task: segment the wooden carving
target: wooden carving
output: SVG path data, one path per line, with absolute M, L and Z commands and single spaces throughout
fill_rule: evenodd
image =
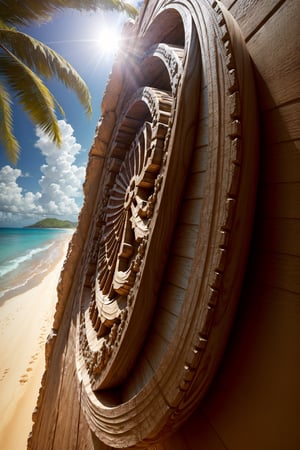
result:
M 103 189 L 107 194 L 103 199 L 98 213 L 102 220 L 99 232 L 97 258 L 92 289 L 85 287 L 80 334 L 81 345 L 94 389 L 103 386 L 108 362 L 110 371 L 115 352 L 119 355 L 119 347 L 129 310 L 132 306 L 138 293 L 135 284 L 140 284 L 143 267 L 143 260 L 151 239 L 156 220 L 153 216 L 162 182 L 167 156 L 167 134 L 171 116 L 172 99 L 169 93 L 150 88 L 142 88 L 133 96 L 112 142 L 112 147 Z M 120 368 L 120 362 L 112 379 L 108 381 L 109 385 L 119 383 L 128 373 L 127 356 L 124 360 L 125 368 Z M 155 258 L 159 259 L 160 255 L 156 251 Z M 137 324 L 134 333 L 139 328 Z M 146 317 L 140 319 L 146 321 Z
M 76 363 L 83 410 L 90 427 L 100 440 L 117 449 L 154 442 L 180 425 L 202 400 L 220 363 L 235 312 L 247 257 L 254 208 L 257 164 L 256 147 L 255 99 L 250 61 L 239 29 L 225 8 L 216 1 L 183 0 L 178 2 L 162 1 L 130 30 L 127 45 L 119 55 L 111 76 L 103 102 L 103 116 L 98 129 L 98 141 L 105 159 L 93 218 L 82 261 L 83 273 L 79 291 L 81 301 L 77 326 Z

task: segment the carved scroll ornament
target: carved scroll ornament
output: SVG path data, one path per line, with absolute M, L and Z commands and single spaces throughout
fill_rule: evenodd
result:
M 178 2 L 159 1 L 154 11 L 142 11 L 140 20 L 133 29 L 130 43 L 124 53 L 120 52 L 103 101 L 103 117 L 98 132 L 98 139 L 105 143 L 105 161 L 99 185 L 98 198 L 83 261 L 83 276 L 80 312 L 78 316 L 76 362 L 83 409 L 90 427 L 100 440 L 115 448 L 125 448 L 135 445 L 144 446 L 159 439 L 179 426 L 198 405 L 208 388 L 220 362 L 233 319 L 241 287 L 250 237 L 255 198 L 255 182 L 257 166 L 256 145 L 255 99 L 250 61 L 238 27 L 223 6 L 216 1 L 183 0 Z M 117 101 L 113 88 L 118 77 L 122 81 Z M 106 119 L 113 112 L 115 119 L 109 129 Z

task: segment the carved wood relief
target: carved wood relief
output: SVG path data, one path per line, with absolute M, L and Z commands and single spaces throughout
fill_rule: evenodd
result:
M 144 88 L 138 90 L 131 101 L 113 140 L 104 188 L 107 194 L 102 200 L 99 215 L 103 221 L 99 231 L 97 259 L 92 288 L 85 297 L 87 304 L 82 314 L 80 341 L 83 345 L 84 356 L 92 381 L 93 388 L 101 387 L 106 372 L 105 368 L 119 342 L 126 323 L 126 319 L 137 292 L 134 288 L 135 283 L 141 283 L 137 279 L 138 274 L 141 274 L 144 255 L 154 227 L 155 218 L 153 216 L 162 182 L 168 143 L 167 134 L 172 112 L 172 98 L 168 93 L 151 88 Z M 112 380 L 114 384 L 120 381 L 124 376 L 120 368 Z M 157 252 L 155 257 L 160 258 Z
M 76 362 L 83 409 L 90 427 L 100 440 L 115 448 L 125 448 L 135 445 L 145 446 L 177 428 L 202 400 L 220 363 L 235 312 L 247 257 L 254 206 L 257 162 L 256 147 L 255 99 L 250 61 L 238 27 L 224 7 L 216 1 L 183 0 L 176 2 L 162 1 L 132 29 L 128 47 L 118 55 L 118 63 L 112 73 L 103 102 L 103 116 L 98 132 L 99 141 L 105 142 L 105 162 L 99 185 L 98 197 L 84 256 L 80 311 L 78 315 Z M 112 87 L 119 75 L 116 68 L 122 72 L 119 98 L 115 100 Z M 114 108 L 114 117 L 108 134 L 107 118 Z

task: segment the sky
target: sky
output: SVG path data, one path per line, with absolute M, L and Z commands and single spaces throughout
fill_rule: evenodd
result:
M 24 28 L 23 31 L 40 40 L 52 48 L 70 62 L 87 84 L 91 92 L 93 112 L 92 117 L 88 118 L 74 93 L 66 89 L 62 83 L 52 80 L 46 84 L 66 112 L 64 118 L 57 115 L 63 140 L 62 146 L 58 149 L 42 131 L 36 128 L 18 105 L 13 102 L 14 132 L 21 146 L 21 153 L 16 166 L 10 162 L 0 145 L 0 227 L 21 227 L 30 225 L 46 217 L 53 217 L 76 221 L 83 202 L 82 185 L 84 181 L 89 149 L 92 144 L 96 126 L 101 114 L 100 106 L 103 94 L 115 57 L 116 49 L 111 37 L 105 30 L 113 31 L 113 37 L 119 33 L 126 18 L 125 14 L 109 12 L 81 13 L 71 10 L 67 10 L 53 17 L 52 21 L 38 26 Z M 136 6 L 135 0 L 129 2 Z

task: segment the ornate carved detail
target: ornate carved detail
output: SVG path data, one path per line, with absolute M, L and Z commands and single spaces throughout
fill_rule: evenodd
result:
M 222 356 L 238 300 L 251 232 L 255 193 L 254 187 L 257 165 L 255 152 L 256 146 L 255 102 L 250 60 L 239 30 L 229 13 L 217 0 L 182 0 L 175 3 L 167 1 L 158 2 L 155 9 L 136 28 L 139 54 L 128 64 L 132 70 L 124 69 L 124 91 L 119 97 L 117 121 L 108 146 L 91 233 L 86 251 L 86 269 L 78 328 L 77 370 L 82 386 L 82 405 L 91 428 L 103 442 L 115 448 L 122 448 L 154 442 L 181 424 L 199 403 L 209 386 Z M 191 235 L 181 238 L 187 228 Z M 146 416 L 148 420 L 141 423 L 141 418 Z
M 122 335 L 134 296 L 131 292 L 142 264 L 148 242 L 152 218 L 162 182 L 168 142 L 168 129 L 172 112 L 172 98 L 169 93 L 150 88 L 144 88 L 139 90 L 129 102 L 125 113 L 116 132 L 111 148 L 101 206 L 98 212 L 98 221 L 99 227 L 96 246 L 94 238 L 88 257 L 88 283 L 91 287 L 91 295 L 87 294 L 84 298 L 80 324 L 80 345 L 93 388 L 97 389 L 101 380 L 101 375 Z M 90 271 L 93 270 L 92 281 L 90 279 Z

